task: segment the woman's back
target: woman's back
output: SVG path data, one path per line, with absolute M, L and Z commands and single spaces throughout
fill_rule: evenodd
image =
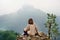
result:
M 27 32 L 29 33 L 27 34 L 34 35 L 37 33 L 37 29 L 34 23 L 33 25 L 29 25 L 29 29 L 31 29 Z
M 28 23 L 27 27 L 24 28 L 24 33 L 28 35 L 35 35 L 37 32 L 37 28 L 35 24 L 34 23 L 32 18 L 31 17 L 28 21 Z

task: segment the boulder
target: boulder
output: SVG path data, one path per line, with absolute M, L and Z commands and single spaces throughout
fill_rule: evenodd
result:
M 26 37 L 28 36 L 25 37 L 26 39 L 27 40 L 51 40 L 47 38 L 49 37 L 44 33 L 42 32 L 38 32 L 39 36 L 38 35 L 34 36 L 30 36 Z M 17 40 L 25 40 L 23 39 L 24 37 L 24 35 L 20 35 L 22 36 L 17 36 Z

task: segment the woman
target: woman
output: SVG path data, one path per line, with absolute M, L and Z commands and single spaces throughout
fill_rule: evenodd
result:
M 24 35 L 28 35 L 26 36 L 30 35 L 31 36 L 38 35 L 38 31 L 36 25 L 34 23 L 32 18 L 31 17 L 28 21 L 28 24 L 26 28 L 24 28 Z

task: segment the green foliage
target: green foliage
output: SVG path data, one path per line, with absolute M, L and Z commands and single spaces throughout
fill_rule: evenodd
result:
M 0 40 L 16 40 L 16 35 L 17 37 L 16 32 L 10 31 L 0 31 Z
M 47 16 L 47 22 L 45 23 L 45 27 L 49 28 L 48 29 L 48 34 L 51 39 L 51 35 L 54 35 L 55 37 L 59 35 L 60 34 L 58 30 L 58 26 L 57 28 L 58 24 L 56 22 L 56 15 L 52 14 L 47 13 L 49 14 L 47 14 L 48 18 Z

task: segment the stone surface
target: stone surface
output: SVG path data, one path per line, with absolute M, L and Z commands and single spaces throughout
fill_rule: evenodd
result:
M 27 36 L 29 37 L 25 36 L 25 38 L 22 34 L 22 36 L 17 36 L 17 40 L 51 40 L 47 38 L 49 37 L 44 33 L 43 32 L 39 32 L 39 37 L 38 35 L 36 36 Z M 26 39 L 23 39 L 24 38 Z

